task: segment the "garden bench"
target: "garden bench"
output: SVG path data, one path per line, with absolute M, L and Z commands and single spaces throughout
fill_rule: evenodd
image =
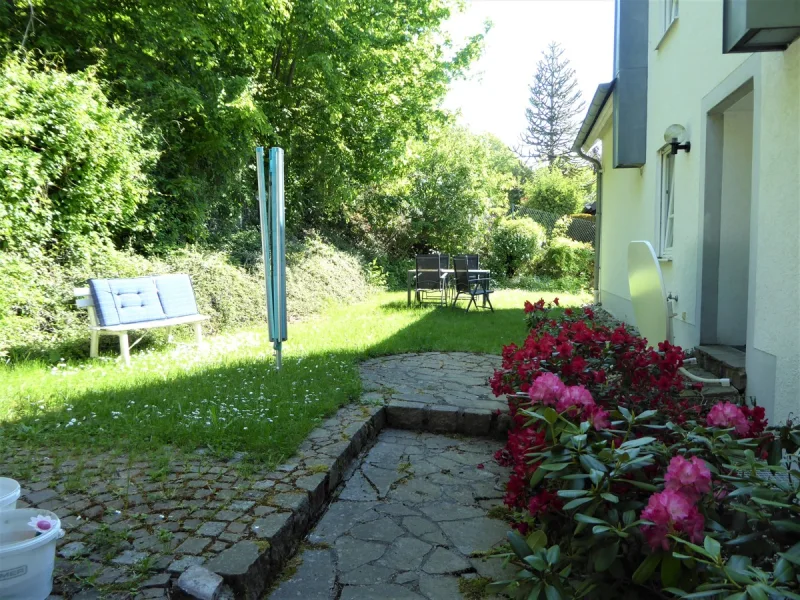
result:
M 201 323 L 210 317 L 199 314 L 191 281 L 186 273 L 121 279 L 89 279 L 89 287 L 74 289 L 77 307 L 88 309 L 90 325 L 90 358 L 98 357 L 99 335 L 114 335 L 119 337 L 120 353 L 126 365 L 130 364 L 130 350 L 128 332 L 132 330 L 145 330 L 189 324 L 193 324 L 197 344 L 202 344 Z

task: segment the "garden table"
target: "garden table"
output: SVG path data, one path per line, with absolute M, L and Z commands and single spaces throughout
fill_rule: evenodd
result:
M 413 280 L 416 273 L 416 269 L 409 269 L 407 272 L 407 305 L 411 306 L 411 296 Z M 486 269 L 469 269 L 469 274 L 484 275 L 490 275 L 490 271 Z M 441 269 L 441 272 L 445 274 L 448 278 L 455 273 L 454 269 Z

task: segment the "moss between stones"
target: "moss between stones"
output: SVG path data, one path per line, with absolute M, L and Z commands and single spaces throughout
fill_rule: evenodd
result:
M 481 600 L 487 597 L 486 587 L 490 584 L 492 580 L 488 578 L 482 577 L 469 578 L 461 577 L 458 582 L 459 591 L 463 596 L 465 600 Z
M 487 512 L 487 516 L 491 518 L 501 520 L 507 522 L 512 522 L 512 512 L 506 507 L 502 505 L 498 505 L 493 507 Z

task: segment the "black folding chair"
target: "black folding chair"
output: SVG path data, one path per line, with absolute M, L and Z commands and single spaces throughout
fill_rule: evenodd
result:
M 493 307 L 490 300 L 490 295 L 494 290 L 490 290 L 490 280 L 487 276 L 483 278 L 469 272 L 469 262 L 466 256 L 454 256 L 453 260 L 455 275 L 455 290 L 456 294 L 453 303 L 454 307 L 461 294 L 465 294 L 469 296 L 469 302 L 467 306 L 467 313 L 473 304 L 478 308 L 477 297 L 482 297 L 482 308 L 486 308 L 488 302 L 488 307 L 493 313 Z
M 440 259 L 440 265 L 441 269 L 446 270 L 450 268 L 450 259 L 449 254 L 440 253 L 439 255 Z
M 439 296 L 439 303 L 443 305 L 447 304 L 446 274 L 441 265 L 441 255 L 437 254 L 432 254 L 428 255 L 416 255 L 416 262 L 415 287 L 415 295 L 417 302 L 421 302 L 431 296 Z

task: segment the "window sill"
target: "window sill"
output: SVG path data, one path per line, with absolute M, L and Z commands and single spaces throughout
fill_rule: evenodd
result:
M 669 263 L 673 262 L 673 258 L 670 256 L 662 256 L 657 259 L 659 263 Z
M 675 27 L 679 17 L 675 16 L 667 26 L 664 31 L 657 43 L 656 42 L 655 50 L 660 50 L 666 39 L 670 33 Z

